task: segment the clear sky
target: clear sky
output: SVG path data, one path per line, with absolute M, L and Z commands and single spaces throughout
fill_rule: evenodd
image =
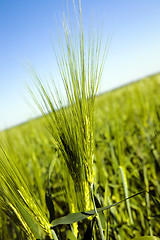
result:
M 31 77 L 25 66 L 27 61 L 31 62 L 35 68 L 40 74 L 45 75 L 51 72 L 54 76 L 55 81 L 59 81 L 58 71 L 50 39 L 53 38 L 55 42 L 57 38 L 56 33 L 57 24 L 61 27 L 62 13 L 66 11 L 67 0 L 1 0 L 0 3 L 0 130 L 18 124 L 35 116 L 30 108 L 25 101 L 25 97 L 31 101 L 25 83 L 31 84 Z M 104 25 L 103 36 L 103 41 L 105 42 L 109 33 L 113 34 L 107 59 L 99 92 L 106 91 L 138 79 L 144 76 L 155 73 L 160 72 L 160 0 L 98 0 L 82 0 L 82 7 L 84 18 L 84 28 L 88 27 L 90 16 L 93 10 L 95 18 L 94 21 L 99 18 L 103 20 Z M 68 0 L 69 8 L 72 9 L 72 0 Z

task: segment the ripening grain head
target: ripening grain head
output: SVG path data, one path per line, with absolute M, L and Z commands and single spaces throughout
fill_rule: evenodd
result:
M 79 0 L 79 11 L 76 15 L 74 25 L 69 22 L 64 15 L 63 25 L 65 41 L 62 41 L 62 36 L 58 35 L 60 50 L 61 54 L 59 57 L 53 44 L 54 51 L 57 61 L 61 78 L 65 91 L 67 102 L 67 107 L 65 107 L 62 101 L 62 97 L 56 88 L 52 89 L 51 86 L 45 89 L 44 85 L 38 76 L 34 73 L 35 80 L 40 96 L 38 100 L 32 92 L 31 93 L 41 111 L 45 117 L 48 128 L 53 137 L 54 141 L 61 153 L 71 176 L 74 182 L 76 191 L 79 196 L 80 202 L 83 208 L 88 208 L 90 200 L 90 185 L 93 181 L 93 166 L 94 144 L 94 108 L 95 98 L 106 58 L 107 48 L 103 49 L 103 56 L 101 53 L 101 33 L 96 37 L 91 28 L 88 36 L 84 34 L 81 9 L 81 3 Z M 85 200 L 82 203 L 81 199 Z M 75 4 L 73 0 L 74 8 Z

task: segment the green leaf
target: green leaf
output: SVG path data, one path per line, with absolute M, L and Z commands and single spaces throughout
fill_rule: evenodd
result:
M 37 239 L 41 239 L 41 235 L 39 230 L 41 229 L 39 228 L 38 227 L 38 226 L 36 222 L 31 216 L 21 205 L 18 201 L 16 203 L 17 207 L 21 213 L 25 221 L 36 238 Z
M 63 224 L 72 224 L 79 221 L 83 220 L 89 217 L 90 216 L 91 216 L 95 215 L 95 211 L 93 210 L 92 210 L 85 212 L 81 212 L 69 214 L 63 217 L 53 220 L 51 223 L 52 228 L 58 225 Z M 97 211 L 98 213 L 111 208 L 112 207 L 116 206 L 121 203 L 125 201 L 142 193 L 146 191 L 144 190 L 127 198 L 116 203 L 112 204 L 111 205 L 99 208 L 97 208 Z

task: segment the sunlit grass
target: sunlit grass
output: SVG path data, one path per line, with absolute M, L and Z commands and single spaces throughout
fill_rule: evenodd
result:
M 36 197 L 31 186 L 31 180 L 27 174 L 27 168 L 25 171 L 25 166 L 23 160 L 17 158 L 10 153 L 10 158 L 6 152 L 2 147 L 0 150 L 1 154 L 0 161 L 0 177 L 1 181 L 0 190 L 0 207 L 3 212 L 13 220 L 13 222 L 23 230 L 26 235 L 32 239 L 35 237 L 40 239 L 44 234 L 52 236 L 48 219 L 45 214 L 36 198 Z

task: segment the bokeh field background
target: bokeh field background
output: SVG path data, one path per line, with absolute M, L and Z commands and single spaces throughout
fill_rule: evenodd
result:
M 109 237 L 108 239 L 129 239 L 135 236 L 153 235 L 160 236 L 159 208 L 160 184 L 160 126 L 159 122 L 160 118 L 160 75 L 157 74 L 128 85 L 110 92 L 97 96 L 96 100 L 95 117 L 96 126 L 95 143 L 96 147 L 94 165 L 95 174 L 94 179 L 96 183 L 96 195 L 99 201 L 100 206 L 104 206 L 112 204 L 125 198 L 125 187 L 121 169 L 123 169 L 124 176 L 128 191 L 129 196 L 146 189 L 151 194 L 145 192 L 135 197 L 130 199 L 130 214 L 128 211 L 126 203 L 122 203 L 116 207 L 104 212 L 104 216 L 106 221 L 105 230 Z M 67 176 L 66 169 L 57 150 L 54 146 L 50 135 L 43 124 L 43 119 L 39 118 L 17 127 L 1 132 L 1 136 L 9 146 L 9 152 L 16 156 L 16 161 L 19 167 L 25 167 L 25 173 L 38 201 L 43 207 L 44 211 L 48 214 L 44 198 L 48 180 L 49 167 L 52 162 L 53 167 L 53 171 L 50 179 L 51 183 L 51 196 L 55 209 L 55 214 L 56 218 L 66 215 L 70 212 L 70 204 L 74 198 L 72 187 Z M 26 239 L 26 237 L 5 214 L 1 212 L 1 239 Z M 62 225 L 61 227 L 62 235 L 66 234 L 67 229 Z M 84 229 L 82 227 L 82 237 Z

